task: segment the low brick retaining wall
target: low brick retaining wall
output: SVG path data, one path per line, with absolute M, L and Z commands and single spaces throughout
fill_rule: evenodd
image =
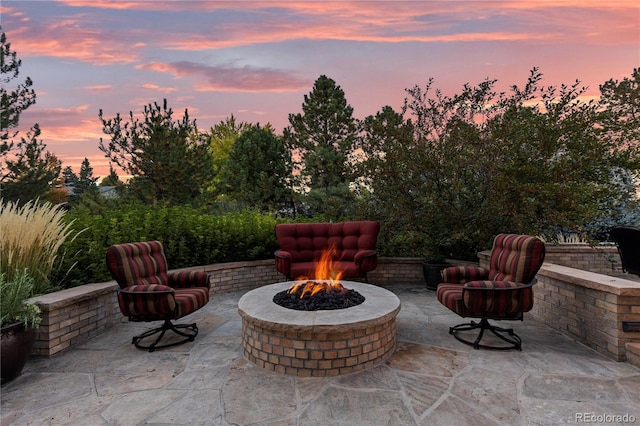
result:
M 119 311 L 116 294 L 117 284 L 113 281 L 89 284 L 44 295 L 32 299 L 42 310 L 43 321 L 37 333 L 32 355 L 49 357 L 87 340 L 105 331 L 116 324 L 127 320 Z M 286 280 L 284 276 L 276 271 L 274 259 L 267 260 L 223 263 L 190 268 L 204 271 L 210 274 L 211 284 L 211 295 L 234 291 L 247 291 L 265 285 Z M 379 267 L 368 275 L 368 281 L 381 286 L 411 283 L 424 284 L 421 258 L 379 258 Z
M 624 331 L 624 324 L 636 323 L 640 325 L 640 282 L 580 270 L 559 265 L 545 263 L 537 275 L 538 281 L 534 288 L 535 301 L 533 309 L 530 313 L 550 327 L 594 349 L 611 359 L 618 361 L 627 361 L 626 344 L 631 343 L 640 343 L 640 331 Z
M 617 273 L 621 272 L 621 267 L 619 254 L 616 246 L 612 245 L 600 245 L 592 247 L 586 244 L 545 244 L 546 251 L 545 262 L 566 266 L 577 269 L 603 274 Z
M 67 349 L 105 331 L 119 322 L 125 320 L 120 312 L 116 296 L 117 285 L 114 281 L 103 283 L 89 284 L 44 295 L 32 299 L 40 308 L 42 312 L 42 322 L 36 334 L 36 339 L 31 355 L 50 356 Z

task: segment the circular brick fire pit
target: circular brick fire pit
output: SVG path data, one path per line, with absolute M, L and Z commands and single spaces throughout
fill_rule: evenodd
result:
M 335 376 L 361 370 L 382 363 L 394 353 L 396 341 L 396 316 L 400 309 L 400 301 L 394 294 L 380 287 L 357 282 L 341 281 L 344 287 L 355 290 L 364 296 L 365 300 L 362 304 L 344 309 L 321 311 L 301 311 L 285 308 L 272 302 L 274 294 L 289 288 L 294 282 L 286 282 L 269 285 L 251 291 L 242 296 L 238 304 L 238 310 L 242 318 L 242 344 L 244 355 L 248 360 L 263 368 L 286 374 L 307 377 Z

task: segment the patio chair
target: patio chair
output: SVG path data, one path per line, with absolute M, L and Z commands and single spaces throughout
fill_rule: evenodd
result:
M 632 274 L 640 276 L 640 228 L 628 226 L 618 226 L 610 229 L 610 236 L 616 243 L 620 257 L 623 271 Z
M 117 294 L 120 309 L 123 315 L 128 317 L 130 321 L 163 321 L 162 326 L 147 331 L 133 338 L 132 343 L 138 348 L 150 351 L 175 346 L 194 340 L 198 333 L 197 323 L 185 324 L 175 324 L 171 322 L 194 312 L 207 304 L 209 300 L 210 283 L 208 274 L 201 271 L 189 271 L 167 272 L 167 263 L 162 244 L 158 241 L 149 241 L 112 245 L 107 249 L 106 260 L 109 271 L 120 287 Z M 168 330 L 179 336 L 177 340 L 169 337 L 167 343 L 159 344 Z M 150 345 L 142 341 L 157 334 L 157 338 Z
M 464 318 L 480 318 L 479 322 L 473 321 L 451 327 L 449 331 L 456 339 L 475 348 L 504 349 L 514 349 L 521 350 L 521 338 L 510 328 L 504 328 L 491 324 L 488 320 L 523 320 L 523 313 L 531 310 L 534 302 L 532 287 L 536 282 L 535 277 L 544 260 L 545 246 L 541 240 L 533 236 L 509 234 L 500 234 L 495 237 L 490 257 L 488 269 L 477 266 L 462 266 L 445 268 L 442 273 L 442 281 L 437 288 L 437 297 L 439 302 L 452 311 Z M 499 346 L 480 343 L 487 330 L 508 344 Z M 460 332 L 472 331 L 479 328 L 479 333 L 473 342 L 461 336 Z

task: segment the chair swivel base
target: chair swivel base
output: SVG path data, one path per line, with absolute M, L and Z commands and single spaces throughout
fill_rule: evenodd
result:
M 514 349 L 521 350 L 521 338 L 510 328 L 504 328 L 496 326 L 490 324 L 488 320 L 483 318 L 479 323 L 472 321 L 469 323 L 461 324 L 450 328 L 448 333 L 453 335 L 457 340 L 468 345 L 473 346 L 475 350 L 481 348 L 499 350 L 509 350 Z M 490 331 L 496 336 L 510 345 L 507 346 L 495 346 L 479 344 L 486 330 Z M 466 340 L 457 333 L 461 331 L 470 331 L 477 329 L 481 329 L 475 341 Z
M 198 333 L 198 329 L 196 323 L 188 324 L 179 324 L 175 325 L 171 321 L 166 319 L 161 327 L 152 329 L 132 338 L 132 343 L 138 348 L 152 352 L 156 350 L 180 345 L 194 340 Z M 176 334 L 184 337 L 184 339 L 162 345 L 158 344 L 168 330 Z M 141 343 L 142 340 L 159 333 L 159 335 L 153 343 L 148 345 Z

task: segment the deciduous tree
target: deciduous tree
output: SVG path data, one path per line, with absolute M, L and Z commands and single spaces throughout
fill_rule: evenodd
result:
M 210 145 L 213 168 L 213 187 L 212 189 L 215 194 L 220 195 L 222 191 L 220 185 L 223 174 L 227 164 L 227 160 L 235 142 L 242 133 L 252 127 L 250 123 L 244 122 L 237 122 L 233 114 L 224 120 L 212 127 L 210 131 Z
M 579 84 L 543 87 L 541 83 L 542 75 L 535 67 L 523 87 L 512 86 L 509 93 L 496 93 L 494 80 L 486 80 L 476 86 L 464 85 L 461 93 L 446 97 L 429 82 L 426 86 L 409 89 L 404 111 L 405 120 L 411 120 L 414 127 L 413 139 L 405 138 L 402 144 L 391 145 L 399 154 L 388 148 L 373 164 L 377 167 L 369 171 L 373 188 L 386 194 L 376 199 L 377 211 L 393 211 L 397 205 L 406 206 L 404 222 L 413 224 L 412 229 L 422 234 L 428 254 L 435 257 L 473 258 L 476 251 L 490 247 L 492 238 L 499 232 L 526 233 L 554 238 L 559 230 L 586 231 L 590 224 L 612 214 L 610 206 L 622 196 L 636 198 L 633 187 L 623 185 L 612 174 L 612 170 L 621 171 L 623 176 L 638 174 L 637 141 L 619 129 L 607 128 L 604 123 L 622 114 L 600 102 L 581 100 L 585 90 Z M 372 126 L 381 119 L 380 115 L 365 119 L 365 131 L 384 135 L 388 129 Z M 633 117 L 633 113 L 619 101 L 626 117 Z M 396 173 L 402 173 L 403 178 L 398 186 Z

